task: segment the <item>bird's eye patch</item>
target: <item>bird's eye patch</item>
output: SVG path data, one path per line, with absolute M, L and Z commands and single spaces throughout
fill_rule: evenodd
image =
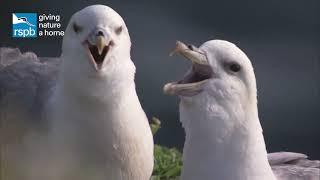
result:
M 228 63 L 228 68 L 233 72 L 239 72 L 241 70 L 241 66 L 237 63 L 230 63 L 229 65 Z
M 121 25 L 120 27 L 116 28 L 116 30 L 115 31 L 118 36 L 121 32 L 122 32 L 123 28 Z
M 82 31 L 82 27 L 81 27 L 75 23 L 73 23 L 73 28 L 74 32 L 78 33 Z
M 242 69 L 241 68 L 240 64 L 239 64 L 235 62 L 227 62 L 229 63 L 225 63 L 224 66 L 226 67 L 227 71 L 228 71 L 233 73 L 238 72 Z

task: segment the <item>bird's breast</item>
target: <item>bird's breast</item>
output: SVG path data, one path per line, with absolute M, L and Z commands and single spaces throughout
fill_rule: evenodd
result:
M 52 135 L 57 138 L 58 144 L 63 150 L 71 152 L 77 161 L 85 162 L 89 166 L 94 169 L 100 169 L 95 167 L 103 167 L 104 171 L 111 173 L 120 171 L 125 175 L 140 176 L 149 172 L 151 176 L 153 165 L 153 141 L 151 131 L 146 117 L 139 103 L 139 102 L 119 104 L 95 105 L 80 104 L 68 101 L 65 101 L 56 112 L 53 129 L 56 129 Z

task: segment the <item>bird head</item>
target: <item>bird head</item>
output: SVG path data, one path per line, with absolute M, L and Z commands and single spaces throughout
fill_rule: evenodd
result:
M 20 21 L 26 22 L 27 20 L 27 18 L 25 17 L 21 17 L 17 19 Z
M 62 77 L 67 83 L 66 84 L 74 89 L 80 89 L 77 91 L 83 91 L 84 94 L 93 93 L 98 97 L 102 95 L 106 94 L 106 87 L 110 87 L 107 92 L 118 91 L 117 86 L 123 86 L 129 83 L 134 84 L 135 67 L 130 57 L 130 53 L 131 43 L 129 34 L 125 23 L 120 15 L 108 6 L 100 5 L 91 5 L 77 12 L 72 16 L 66 29 L 65 34 L 63 39 L 61 59 L 62 59 Z
M 130 61 L 130 51 L 131 43 L 129 34 L 126 26 L 121 16 L 108 6 L 98 5 L 94 5 L 85 8 L 79 11 L 72 16 L 66 29 L 64 39 L 63 37 L 62 56 L 67 58 L 67 62 L 63 62 L 67 65 L 69 72 L 76 63 L 83 74 L 84 70 L 94 76 L 98 75 L 102 76 L 113 70 L 117 70 L 116 65 L 120 66 L 121 62 L 116 61 Z
M 229 101 L 231 103 L 246 104 L 249 102 L 256 103 L 256 82 L 253 68 L 249 59 L 237 46 L 229 42 L 221 40 L 211 40 L 203 44 L 198 48 L 192 45 L 186 45 L 178 40 L 176 48 L 172 53 L 177 53 L 183 56 L 188 60 L 192 62 L 192 66 L 181 81 L 168 83 L 164 87 L 164 91 L 166 94 L 177 95 L 183 100 L 194 102 L 198 101 L 202 103 L 214 100 L 216 103 Z

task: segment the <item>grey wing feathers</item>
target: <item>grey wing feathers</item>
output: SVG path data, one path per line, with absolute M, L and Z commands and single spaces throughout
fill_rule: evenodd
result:
M 277 152 L 273 153 L 269 153 L 268 156 L 269 164 L 272 165 L 277 165 L 289 162 L 295 160 L 302 159 L 306 159 L 307 157 L 307 155 L 299 153 L 287 152 Z
M 279 180 L 319 180 L 320 178 L 320 161 L 318 160 L 309 160 L 307 155 L 298 153 L 286 152 L 278 152 L 276 153 L 272 153 L 268 154 L 268 159 L 274 173 L 278 179 Z

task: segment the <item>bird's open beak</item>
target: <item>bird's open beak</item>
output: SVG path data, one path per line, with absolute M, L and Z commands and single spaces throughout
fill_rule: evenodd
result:
M 192 61 L 192 67 L 186 74 L 182 80 L 175 82 L 167 83 L 163 89 L 166 94 L 172 95 L 189 96 L 193 96 L 203 91 L 203 85 L 211 78 L 213 73 L 206 56 L 205 53 L 200 50 L 194 46 L 190 45 L 187 45 L 177 40 L 176 47 L 170 55 L 170 56 L 177 53 L 183 56 L 188 60 Z
M 88 40 L 87 40 L 83 43 L 87 52 L 89 59 L 90 62 L 97 71 L 101 70 L 102 67 L 106 57 L 110 49 L 111 45 L 111 41 L 107 41 L 105 37 L 102 35 L 97 35 L 95 38 L 95 44 L 92 43 Z

